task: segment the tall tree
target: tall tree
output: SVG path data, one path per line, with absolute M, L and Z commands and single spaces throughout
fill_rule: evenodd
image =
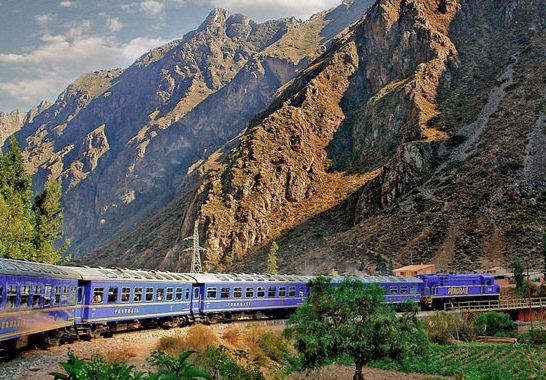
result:
M 423 353 L 428 343 L 422 324 L 415 316 L 414 308 L 400 320 L 393 309 L 385 303 L 385 289 L 375 286 L 366 287 L 361 281 L 348 279 L 333 287 L 329 278 L 320 277 L 310 283 L 311 292 L 307 303 L 300 306 L 288 321 L 287 333 L 295 338 L 297 348 L 300 354 L 303 366 L 307 369 L 323 365 L 331 359 L 335 359 L 342 355 L 349 355 L 354 359 L 355 367 L 354 380 L 363 380 L 362 368 L 369 360 L 388 357 L 400 360 L 409 354 L 418 355 Z
M 520 297 L 524 295 L 525 294 L 526 286 L 525 278 L 524 273 L 524 268 L 519 258 L 520 257 L 515 256 L 513 260 L 514 281 L 516 285 L 516 292 Z
M 33 197 L 31 176 L 24 169 L 22 153 L 16 139 L 12 136 L 9 140 L 9 148 L 5 156 L 0 154 L 0 257 L 6 257 L 26 259 L 55 263 L 59 262 L 68 243 L 61 244 L 61 248 L 55 248 L 56 241 L 62 237 L 63 214 L 60 205 L 61 190 L 59 182 L 51 182 L 40 195 Z
M 269 250 L 268 256 L 267 267 L 267 273 L 270 274 L 278 274 L 277 255 L 279 248 L 279 247 L 275 241 L 273 241 Z

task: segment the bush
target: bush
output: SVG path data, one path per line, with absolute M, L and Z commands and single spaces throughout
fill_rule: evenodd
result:
M 495 312 L 488 312 L 477 316 L 474 323 L 476 327 L 477 332 L 482 335 L 492 336 L 501 335 L 508 335 L 512 334 L 515 328 L 515 323 L 508 314 L 501 313 Z
M 238 364 L 236 360 L 232 357 L 224 347 L 215 348 L 215 347 L 210 346 L 203 350 L 200 354 L 199 362 L 201 366 L 209 370 L 217 378 L 221 378 L 227 380 L 264 380 L 265 378 L 256 365 L 252 363 L 246 366 Z
M 281 363 L 285 362 L 288 358 L 290 349 L 288 341 L 284 338 L 280 332 L 265 332 L 261 337 L 258 344 L 263 353 L 272 360 Z
M 190 349 L 194 350 L 199 351 L 203 350 L 209 346 L 216 346 L 219 344 L 215 333 L 208 327 L 200 324 L 196 324 L 188 328 L 186 335 L 184 339 L 184 345 L 185 349 Z
M 453 341 L 468 341 L 474 339 L 476 335 L 474 327 L 470 322 L 455 314 L 451 314 L 441 311 L 435 313 L 432 317 L 428 318 L 425 323 L 425 329 L 431 342 L 443 345 L 448 344 Z
M 158 345 L 158 349 L 160 350 L 176 356 L 181 353 L 185 349 L 186 345 L 185 340 L 182 336 L 178 335 L 173 336 L 167 336 L 161 337 Z
M 532 329 L 529 332 L 529 342 L 532 344 L 546 344 L 546 330 Z

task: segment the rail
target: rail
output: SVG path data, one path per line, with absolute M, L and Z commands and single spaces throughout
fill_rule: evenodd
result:
M 465 312 L 488 311 L 507 310 L 526 309 L 533 308 L 531 309 L 546 308 L 546 297 L 535 297 L 530 299 L 526 298 L 508 299 L 494 300 L 474 301 L 454 302 L 444 304 L 444 311 L 458 311 Z

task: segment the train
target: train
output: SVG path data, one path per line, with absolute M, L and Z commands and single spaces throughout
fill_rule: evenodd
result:
M 175 273 L 166 271 L 78 266 L 61 266 L 0 257 L 0 348 L 4 353 L 14 352 L 17 346 L 30 344 L 51 345 L 66 339 L 90 339 L 99 335 L 110 335 L 119 331 L 158 327 L 167 328 L 201 322 L 207 323 L 224 322 L 240 319 L 286 317 L 299 305 L 305 302 L 309 293 L 309 283 L 315 276 L 221 273 Z M 359 276 L 355 278 L 367 284 L 375 284 L 385 289 L 385 302 L 399 304 L 410 301 L 418 303 L 427 308 L 439 308 L 445 302 L 479 299 L 499 299 L 500 289 L 493 276 L 485 274 L 435 274 L 412 277 L 384 276 Z M 345 276 L 331 277 L 333 284 L 342 282 Z

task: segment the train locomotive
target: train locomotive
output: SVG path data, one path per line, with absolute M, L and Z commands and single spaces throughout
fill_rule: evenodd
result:
M 54 344 L 65 338 L 86 338 L 145 327 L 167 327 L 181 326 L 201 321 L 208 323 L 258 317 L 285 317 L 306 300 L 309 293 L 309 283 L 314 276 L 288 275 L 197 273 L 188 274 L 149 270 L 57 266 L 20 260 L 0 258 L 0 348 L 5 352 L 14 352 L 17 345 L 35 342 L 42 344 Z M 411 301 L 428 308 L 440 308 L 446 302 L 480 299 L 498 299 L 501 291 L 491 275 L 479 274 L 438 274 L 413 277 L 381 276 L 359 276 L 354 279 L 385 288 L 386 302 L 396 304 Z M 344 276 L 331 277 L 334 284 L 343 281 Z

